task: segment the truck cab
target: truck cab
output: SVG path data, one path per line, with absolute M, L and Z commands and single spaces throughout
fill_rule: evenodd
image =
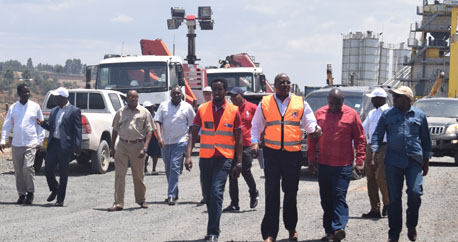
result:
M 162 102 L 169 99 L 169 92 L 174 85 L 184 86 L 182 59 L 177 56 L 156 56 L 152 55 L 142 56 L 130 56 L 106 55 L 104 60 L 101 61 L 97 67 L 95 89 L 101 89 L 114 90 L 126 93 L 129 90 L 136 90 L 139 94 L 139 104 L 147 100 L 158 105 Z M 86 75 L 91 76 L 90 73 Z

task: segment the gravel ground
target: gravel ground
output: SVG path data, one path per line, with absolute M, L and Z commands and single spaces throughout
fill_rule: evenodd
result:
M 197 166 L 190 172 L 184 171 L 180 179 L 180 200 L 176 206 L 169 206 L 164 203 L 167 188 L 162 159 L 158 164 L 159 175 L 144 177 L 147 188 L 147 201 L 150 205 L 149 209 L 139 209 L 134 200 L 130 169 L 127 177 L 125 203 L 125 211 L 109 213 L 105 210 L 113 203 L 114 181 L 114 169 L 103 175 L 91 174 L 89 166 L 78 166 L 75 162 L 70 164 L 70 175 L 64 208 L 53 207 L 45 201 L 49 193 L 43 171 L 39 172 L 36 177 L 36 192 L 34 204 L 30 206 L 23 206 L 14 204 L 17 198 L 11 161 L 0 157 L 0 241 L 185 241 L 201 241 L 206 231 L 207 215 L 205 206 L 198 205 L 201 198 L 199 179 L 199 171 Z M 418 241 L 458 241 L 458 204 L 458 167 L 452 166 L 452 158 L 434 158 L 430 172 L 424 181 L 424 194 L 420 215 L 418 230 Z M 259 206 L 255 209 L 249 209 L 249 197 L 246 184 L 242 178 L 239 183 L 241 212 L 224 214 L 221 219 L 221 230 L 220 241 L 261 241 L 260 226 L 264 210 L 264 182 L 263 173 L 256 160 L 252 169 L 261 194 Z M 387 241 L 387 218 L 376 220 L 361 219 L 361 214 L 369 211 L 369 206 L 365 178 L 351 182 L 347 198 L 350 209 L 350 218 L 347 228 L 347 241 Z M 324 232 L 321 225 L 322 210 L 320 205 L 317 180 L 306 169 L 302 169 L 298 201 L 299 221 L 297 227 L 300 241 L 319 241 Z M 281 223 L 278 241 L 286 241 L 288 234 Z M 228 189 L 226 186 L 224 207 L 230 204 Z M 401 241 L 408 241 L 405 227 L 401 235 Z M 195 163 L 198 157 L 193 157 Z

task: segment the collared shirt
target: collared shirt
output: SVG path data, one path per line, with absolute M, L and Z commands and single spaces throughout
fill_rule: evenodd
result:
M 240 105 L 239 110 L 240 116 L 242 119 L 242 129 L 243 145 L 244 147 L 252 145 L 251 144 L 251 121 L 252 121 L 257 108 L 256 104 L 251 103 L 246 100 L 244 100 L 242 105 Z
M 172 101 L 168 100 L 169 101 L 162 102 L 159 107 L 155 116 L 154 120 L 162 124 L 162 137 L 164 140 L 165 144 L 174 144 L 188 141 L 188 130 L 189 126 L 192 126 L 192 123 L 195 116 L 195 113 L 192 107 L 189 103 L 182 101 L 177 105 L 174 105 Z
M 136 140 L 145 139 L 148 132 L 151 132 L 156 129 L 154 122 L 150 113 L 147 109 L 139 105 L 132 111 L 127 105 L 117 111 L 113 121 L 113 130 L 118 132 L 119 137 L 125 140 Z
M 307 153 L 310 161 L 314 162 L 316 151 L 316 145 L 318 142 L 319 150 L 318 163 L 334 167 L 351 165 L 354 161 L 354 153 L 356 153 L 356 165 L 362 166 L 365 158 L 365 149 L 366 141 L 361 121 L 358 113 L 353 109 L 343 104 L 341 111 L 336 113 L 330 112 L 328 104 L 315 112 L 318 124 L 322 129 L 322 135 L 317 138 L 307 137 Z
M 66 105 L 61 108 L 58 105 L 59 110 L 56 116 L 56 126 L 54 132 L 53 137 L 57 139 L 60 139 L 60 134 L 59 127 L 60 127 L 62 123 L 62 119 L 68 109 L 70 102 L 67 102 Z
M 28 100 L 26 104 L 22 105 L 19 101 L 10 106 L 6 117 L 3 124 L 1 135 L 1 139 L 0 144 L 6 144 L 6 140 L 12 128 L 13 128 L 13 134 L 12 145 L 18 147 L 28 146 L 41 145 L 44 139 L 44 131 L 37 123 L 36 118 L 43 120 L 43 117 L 40 106 L 36 103 L 30 100 Z
M 219 108 L 215 105 L 212 102 L 213 112 L 213 117 L 215 125 L 215 127 L 218 127 L 221 118 L 224 112 L 226 105 L 226 100 Z M 241 122 L 241 118 L 239 113 L 238 111 L 235 117 L 233 128 L 234 126 L 234 131 L 237 129 L 241 129 L 242 127 Z M 197 113 L 193 121 L 193 125 L 195 125 L 201 127 L 202 123 L 202 117 L 201 119 L 200 109 L 198 109 Z M 222 155 L 217 149 L 213 157 L 223 156 Z
M 376 109 L 371 110 L 366 118 L 363 123 L 363 127 L 366 135 L 368 139 L 367 139 L 369 143 L 371 142 L 372 134 L 373 134 L 375 130 L 380 117 L 385 110 L 389 109 L 389 108 L 388 104 L 385 104 Z M 386 134 L 383 141 L 386 142 Z
M 266 121 L 262 111 L 262 106 L 260 101 L 257 107 L 255 114 L 252 121 L 251 134 L 251 143 L 259 143 L 259 141 L 261 134 L 264 130 L 266 125 Z M 313 111 L 309 105 L 305 100 L 304 102 L 304 111 L 301 120 L 301 126 L 307 133 L 311 133 L 315 132 L 315 130 L 317 123 Z M 290 92 L 289 96 L 282 101 L 281 99 L 277 98 L 276 93 L 273 94 L 280 112 L 283 117 L 290 101 L 291 94 Z
M 393 107 L 383 112 L 371 140 L 371 150 L 374 152 L 378 152 L 382 143 L 383 137 L 386 132 L 387 140 L 387 150 L 384 163 L 401 168 L 405 168 L 408 167 L 409 157 L 423 165 L 423 158 L 430 158 L 432 149 L 431 144 L 431 139 L 426 116 L 423 111 L 411 106 L 407 114 L 403 114 L 398 108 Z

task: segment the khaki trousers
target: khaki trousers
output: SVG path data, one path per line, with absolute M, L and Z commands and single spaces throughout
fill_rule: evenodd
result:
M 35 185 L 34 187 L 35 177 L 35 172 L 33 167 L 36 151 L 36 147 L 20 147 L 12 146 L 12 158 L 15 170 L 16 186 L 19 196 L 26 195 L 27 192 L 32 193 L 35 191 Z
M 389 204 L 389 197 L 386 180 L 384 164 L 385 156 L 387 147 L 385 143 L 382 145 L 378 154 L 376 154 L 376 159 L 378 162 L 378 166 L 376 170 L 375 170 L 370 166 L 370 162 L 372 157 L 372 152 L 370 148 L 370 143 L 366 147 L 366 156 L 364 164 L 367 181 L 368 193 L 370 201 L 371 207 L 371 211 L 376 212 L 380 212 L 380 208 L 381 206 L 379 196 L 379 190 L 381 191 L 383 203 L 385 206 Z
M 133 144 L 128 143 L 123 141 L 119 141 L 115 154 L 115 195 L 114 193 L 115 204 L 118 204 L 123 207 L 124 205 L 125 183 L 125 179 L 128 168 L 128 164 L 130 160 L 130 162 L 134 186 L 135 202 L 141 205 L 145 200 L 146 187 L 144 181 L 144 165 L 145 161 L 144 158 L 138 158 L 139 153 L 144 146 L 144 142 L 140 142 Z

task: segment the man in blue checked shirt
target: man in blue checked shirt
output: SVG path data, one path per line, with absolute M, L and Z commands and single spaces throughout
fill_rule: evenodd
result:
M 401 86 L 395 90 L 390 90 L 393 96 L 394 107 L 383 112 L 371 140 L 371 150 L 373 151 L 371 165 L 377 167 L 378 162 L 375 158 L 381 147 L 385 133 L 387 137 L 387 150 L 385 160 L 385 166 L 386 178 L 390 200 L 390 204 L 388 208 L 389 232 L 389 242 L 398 241 L 400 233 L 402 229 L 402 194 L 404 178 L 406 179 L 408 200 L 407 203 L 407 216 L 406 223 L 408 230 L 408 237 L 410 241 L 415 241 L 417 237 L 416 227 L 418 223 L 419 210 L 421 202 L 421 195 L 423 194 L 422 181 L 422 177 L 427 175 L 429 167 L 429 160 L 431 156 L 431 140 L 426 115 L 422 111 L 410 105 L 414 97 L 411 89 L 405 86 Z

